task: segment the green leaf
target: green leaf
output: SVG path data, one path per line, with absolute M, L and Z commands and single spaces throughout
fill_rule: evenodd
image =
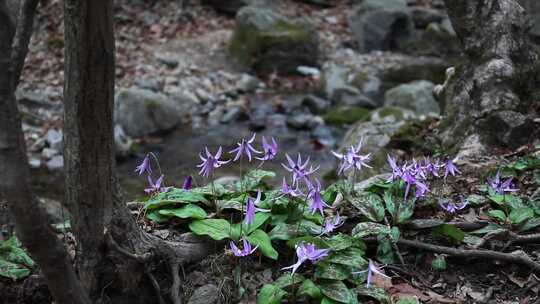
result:
M 491 217 L 497 219 L 502 222 L 504 223 L 506 220 L 506 215 L 503 211 L 499 210 L 490 210 L 486 213 Z
M 231 209 L 239 211 L 243 210 L 243 204 L 239 201 L 232 199 L 228 200 L 218 200 L 217 203 L 219 209 L 222 210 Z
M 278 304 L 282 303 L 282 299 L 287 295 L 287 292 L 286 292 L 280 288 L 272 284 L 265 284 L 259 292 L 257 299 L 257 304 Z
M 302 283 L 305 279 L 306 278 L 301 275 L 296 273 L 295 274 L 287 273 L 282 275 L 277 279 L 273 282 L 273 284 L 282 289 L 286 288 L 295 284 Z
M 317 262 L 315 270 L 315 278 L 320 279 L 343 280 L 348 277 L 350 273 L 346 267 L 342 265 L 322 262 Z
M 356 225 L 353 229 L 351 233 L 351 235 L 355 238 L 363 238 L 370 235 L 379 235 L 383 234 L 386 235 L 390 234 L 390 229 L 385 225 L 380 224 L 371 222 L 364 222 Z
M 323 297 L 321 301 L 321 304 L 339 304 L 340 302 L 332 300 L 332 299 L 325 297 Z
M 514 195 L 508 194 L 504 196 L 505 203 L 506 202 L 510 208 L 511 209 L 519 209 L 524 208 L 526 207 L 523 202 L 522 199 Z
M 416 199 L 415 197 L 410 198 L 407 202 L 400 205 L 397 219 L 396 223 L 398 224 L 402 224 L 407 223 L 409 222 L 414 212 L 415 203 Z
M 251 244 L 259 246 L 258 248 L 261 252 L 265 256 L 275 260 L 277 260 L 278 256 L 278 252 L 272 247 L 272 244 L 270 238 L 264 231 L 257 229 L 247 237 L 248 240 Z
M 290 225 L 289 225 L 285 223 L 279 223 L 270 231 L 269 235 L 272 241 L 273 240 L 284 240 L 286 241 L 291 239 L 294 237 L 294 233 L 291 233 Z
M 397 242 L 399 240 L 400 236 L 400 231 L 398 227 L 392 227 L 391 230 L 390 236 L 392 241 L 395 242 Z
M 243 230 L 244 234 L 248 235 L 249 234 L 256 230 L 264 224 L 271 216 L 271 214 L 266 212 L 258 212 L 260 213 L 256 213 L 253 222 L 251 225 L 247 225 L 247 224 L 243 222 L 234 224 L 231 225 L 231 236 L 234 240 L 238 240 L 241 236 L 240 235 L 241 229 Z M 239 226 L 242 225 L 242 227 Z
M 488 196 L 488 199 L 495 203 L 499 205 L 503 205 L 504 199 L 504 195 L 496 194 L 492 194 Z M 492 190 L 491 187 L 490 190 Z
M 230 236 L 231 227 L 229 222 L 223 219 L 205 219 L 203 220 L 197 220 L 190 223 L 189 227 L 192 232 L 198 235 L 206 235 L 210 237 L 215 240 L 220 240 L 231 237 Z
M 300 243 L 311 243 L 315 245 L 318 249 L 324 248 L 328 248 L 329 246 L 326 242 L 326 241 L 318 237 L 308 236 L 301 236 L 303 237 L 294 238 L 288 241 L 287 240 L 287 245 L 292 248 L 296 248 L 296 246 Z
M 407 297 L 400 298 L 396 303 L 397 304 L 420 304 L 420 303 L 417 297 L 414 296 L 412 297 L 407 296 Z
M 322 225 L 324 220 L 323 216 L 319 213 L 316 213 L 318 212 L 312 214 L 309 210 L 305 210 L 303 214 L 304 218 L 308 220 L 313 222 L 318 225 Z
M 356 288 L 356 290 L 359 295 L 361 295 L 373 298 L 378 301 L 382 304 L 391 304 L 391 302 L 390 298 L 383 288 L 376 287 L 371 287 L 367 288 L 361 287 Z
M 323 295 L 335 301 L 342 303 L 349 303 L 353 301 L 351 294 L 348 289 L 346 285 L 341 281 L 337 280 L 327 280 L 320 282 L 319 286 Z
M 333 236 L 329 239 L 325 239 L 325 241 L 333 251 L 339 251 L 348 248 L 353 245 L 352 244 L 352 239 L 350 236 L 340 233 L 338 234 Z
M 394 262 L 394 254 L 392 249 L 392 244 L 388 238 L 389 237 L 383 236 L 379 236 L 378 239 L 377 256 L 378 260 L 386 264 L 393 264 Z
M 290 240 L 294 238 L 298 235 L 320 235 L 322 231 L 322 227 L 317 225 L 311 221 L 305 220 L 301 220 L 299 225 L 297 224 L 291 225 L 293 224 L 278 223 L 272 230 L 269 234 L 272 240 Z
M 497 224 L 491 223 L 480 229 L 469 232 L 472 234 L 480 234 L 493 233 L 493 232 L 505 230 L 504 227 L 501 226 Z
M 323 296 L 322 295 L 320 288 L 316 285 L 311 280 L 307 279 L 308 280 L 304 280 L 302 284 L 299 288 L 298 293 L 300 295 L 308 295 L 310 298 L 315 299 L 319 299 Z
M 390 189 L 387 189 L 384 193 L 383 200 L 385 204 L 387 211 L 389 212 L 393 219 L 395 219 L 396 218 L 398 213 L 396 209 L 396 205 L 394 203 L 392 194 Z
M 150 220 L 156 223 L 161 224 L 168 222 L 170 219 L 171 218 L 160 214 L 159 215 L 159 210 L 153 210 L 151 211 L 146 213 L 146 217 Z
M 209 196 L 214 196 L 219 197 L 225 194 L 231 193 L 231 191 L 227 190 L 222 184 L 213 182 L 211 182 L 205 186 L 201 187 L 194 188 L 188 191 L 190 192 L 202 195 Z
M 479 206 L 483 205 L 487 202 L 487 198 L 486 197 L 481 195 L 477 195 L 473 194 L 474 195 L 469 195 L 466 199 L 467 204 L 473 206 Z
M 521 226 L 519 227 L 519 231 L 523 232 L 537 227 L 540 226 L 540 218 L 536 217 L 527 221 Z
M 13 236 L 3 242 L 0 246 L 0 254 L 9 262 L 25 265 L 29 267 L 34 267 L 35 263 L 29 256 L 24 248 L 22 248 L 22 243 L 15 237 L 17 236 Z
M 532 208 L 524 207 L 525 208 L 514 209 L 510 212 L 509 217 L 511 223 L 515 225 L 519 225 L 530 219 L 534 217 L 534 212 Z
M 445 270 L 447 267 L 447 263 L 444 255 L 439 255 L 434 259 L 433 259 L 431 264 L 432 264 L 433 269 L 438 270 Z
M 253 170 L 244 175 L 243 180 L 236 182 L 235 187 L 237 191 L 250 191 L 256 189 L 261 183 L 264 179 L 276 177 L 275 173 L 271 171 L 260 170 L 256 169 L 258 170 Z
M 368 263 L 363 257 L 365 253 L 364 251 L 355 247 L 351 247 L 339 252 L 332 252 L 330 256 L 325 259 L 326 262 L 345 265 L 357 268 L 363 268 L 367 267 Z
M 196 205 L 190 204 L 186 205 L 181 207 L 182 208 L 172 209 L 163 209 L 159 210 L 159 214 L 165 216 L 176 217 L 184 219 L 186 218 L 203 219 L 207 217 L 207 214 L 204 209 Z
M 457 242 L 462 242 L 465 236 L 464 232 L 458 228 L 452 225 L 448 224 L 445 224 L 438 226 L 433 229 L 433 235 L 436 236 L 444 236 L 448 237 Z
M 31 271 L 27 268 L 21 265 L 16 264 L 6 260 L 1 257 L 0 258 L 0 276 L 8 278 L 15 280 L 23 279 L 29 275 Z
M 149 210 L 180 203 L 182 204 L 193 203 L 197 203 L 201 202 L 206 203 L 208 202 L 202 194 L 191 191 L 186 190 L 177 188 L 173 188 L 168 191 L 160 193 L 152 197 L 146 202 L 144 207 Z
M 367 192 L 363 192 L 358 196 L 350 198 L 351 204 L 359 210 L 361 214 L 362 214 L 370 220 L 375 222 L 379 222 L 383 220 L 384 216 L 385 210 L 382 200 L 379 195 L 372 193 Z

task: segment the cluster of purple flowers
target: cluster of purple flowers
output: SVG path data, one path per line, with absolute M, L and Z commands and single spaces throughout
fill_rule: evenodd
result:
M 147 172 L 147 179 L 149 184 L 148 188 L 144 189 L 144 192 L 150 195 L 153 195 L 159 193 L 168 191 L 172 187 L 166 187 L 162 186 L 164 176 L 162 173 L 156 181 L 153 180 L 152 175 L 152 171 L 150 159 L 150 153 L 148 153 L 140 164 L 136 167 L 135 171 L 140 175 Z
M 371 157 L 371 153 L 365 154 L 363 155 L 359 153 L 362 147 L 363 139 L 362 137 L 359 142 L 356 146 L 354 145 L 348 148 L 345 153 L 339 153 L 332 151 L 333 155 L 340 160 L 340 164 L 338 174 L 341 174 L 351 169 L 360 171 L 364 167 L 373 168 L 367 164 Z
M 511 177 L 505 180 L 501 179 L 499 170 L 494 178 L 489 178 L 488 176 L 487 180 L 489 187 L 494 190 L 496 194 L 502 195 L 507 192 L 515 192 L 519 190 L 517 188 L 513 188 L 513 178 Z
M 459 173 L 461 173 L 458 169 L 455 164 L 456 159 L 447 158 L 442 164 L 437 159 L 432 161 L 431 159 L 427 157 L 420 161 L 413 159 L 410 163 L 404 162 L 401 166 L 397 164 L 396 159 L 387 154 L 387 160 L 391 168 L 392 174 L 388 181 L 394 181 L 400 179 L 406 184 L 404 199 L 406 201 L 409 193 L 412 187 L 415 186 L 415 194 L 416 198 L 422 197 L 430 191 L 426 181 L 430 178 L 430 175 L 434 177 L 440 177 L 439 173 L 440 169 L 444 168 L 444 178 L 446 179 L 448 175 L 454 176 Z

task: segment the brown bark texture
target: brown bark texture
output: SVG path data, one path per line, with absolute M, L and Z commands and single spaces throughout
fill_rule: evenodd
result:
M 455 67 L 455 73 L 448 81 L 442 97 L 445 117 L 441 124 L 443 145 L 447 147 L 458 147 L 472 138 L 476 138 L 484 144 L 494 146 L 504 146 L 514 148 L 530 142 L 538 128 L 533 122 L 534 113 L 538 110 L 538 84 L 539 76 L 538 55 L 528 37 L 530 26 L 525 10 L 514 0 L 445 0 L 446 7 L 453 26 L 460 40 L 465 56 L 463 63 Z
M 4 0 L 0 0 L 0 200 L 6 200 L 16 220 L 16 231 L 19 238 L 39 265 L 51 292 L 55 298 L 56 302 L 64 304 L 73 303 L 90 304 L 89 300 L 76 277 L 74 269 L 63 245 L 49 225 L 46 214 L 32 194 L 30 179 L 30 171 L 27 163 L 26 148 L 17 105 L 14 97 L 13 74 L 14 68 L 10 59 L 13 54 L 11 45 L 15 32 L 15 27 L 8 16 L 7 8 Z

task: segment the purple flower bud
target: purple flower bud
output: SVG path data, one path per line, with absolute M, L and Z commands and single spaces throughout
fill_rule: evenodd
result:
M 301 243 L 296 246 L 296 252 L 298 260 L 296 263 L 290 266 L 282 268 L 282 270 L 288 269 L 292 269 L 293 275 L 301 265 L 301 264 L 308 260 L 309 260 L 313 263 L 315 263 L 321 259 L 322 259 L 328 255 L 331 249 L 316 249 L 315 245 L 310 243 L 307 244 Z
M 242 238 L 243 246 L 244 247 L 240 250 L 231 240 L 230 245 L 231 251 L 232 251 L 234 255 L 238 257 L 242 257 L 247 256 L 253 253 L 258 247 L 258 245 L 254 248 L 252 250 L 252 247 L 250 243 L 244 238 Z
M 147 154 L 143 160 L 140 165 L 137 166 L 135 172 L 138 172 L 139 175 L 141 175 L 145 172 L 146 172 L 151 175 L 152 171 L 149 156 L 151 155 Z
M 244 220 L 247 225 L 251 225 L 253 223 L 255 216 L 256 211 L 263 212 L 270 212 L 270 210 L 257 208 L 256 206 L 260 203 L 261 196 L 261 192 L 262 191 L 258 190 L 256 198 L 254 202 L 251 198 L 248 198 L 248 202 L 246 210 L 245 219 L 246 220 Z
M 184 181 L 183 185 L 183 189 L 186 190 L 191 190 L 192 188 L 192 176 L 190 175 L 191 176 L 187 176 Z
M 252 145 L 255 139 L 256 135 L 256 133 L 254 133 L 252 137 L 248 140 L 242 139 L 242 141 L 236 144 L 239 146 L 228 153 L 236 153 L 235 157 L 234 157 L 233 161 L 236 161 L 240 159 L 243 154 L 245 154 L 248 158 L 249 162 L 251 162 L 252 158 L 252 152 L 255 153 L 261 153 L 261 152 L 255 149 Z

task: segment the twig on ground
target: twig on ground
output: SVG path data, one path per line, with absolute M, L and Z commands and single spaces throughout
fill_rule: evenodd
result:
M 497 260 L 519 264 L 530 267 L 534 272 L 540 273 L 540 264 L 537 263 L 524 253 L 522 254 L 510 253 L 506 253 L 490 250 L 462 249 L 458 249 L 444 246 L 434 245 L 413 240 L 400 239 L 397 243 L 406 246 L 425 250 L 434 252 L 447 254 L 454 257 L 473 258 L 481 258 Z
M 389 235 L 389 240 L 396 254 L 397 255 L 401 265 L 405 265 L 405 262 L 403 257 L 396 242 L 392 240 L 390 236 Z M 384 219 L 388 229 L 391 229 L 390 223 L 389 222 L 386 216 L 385 215 Z

